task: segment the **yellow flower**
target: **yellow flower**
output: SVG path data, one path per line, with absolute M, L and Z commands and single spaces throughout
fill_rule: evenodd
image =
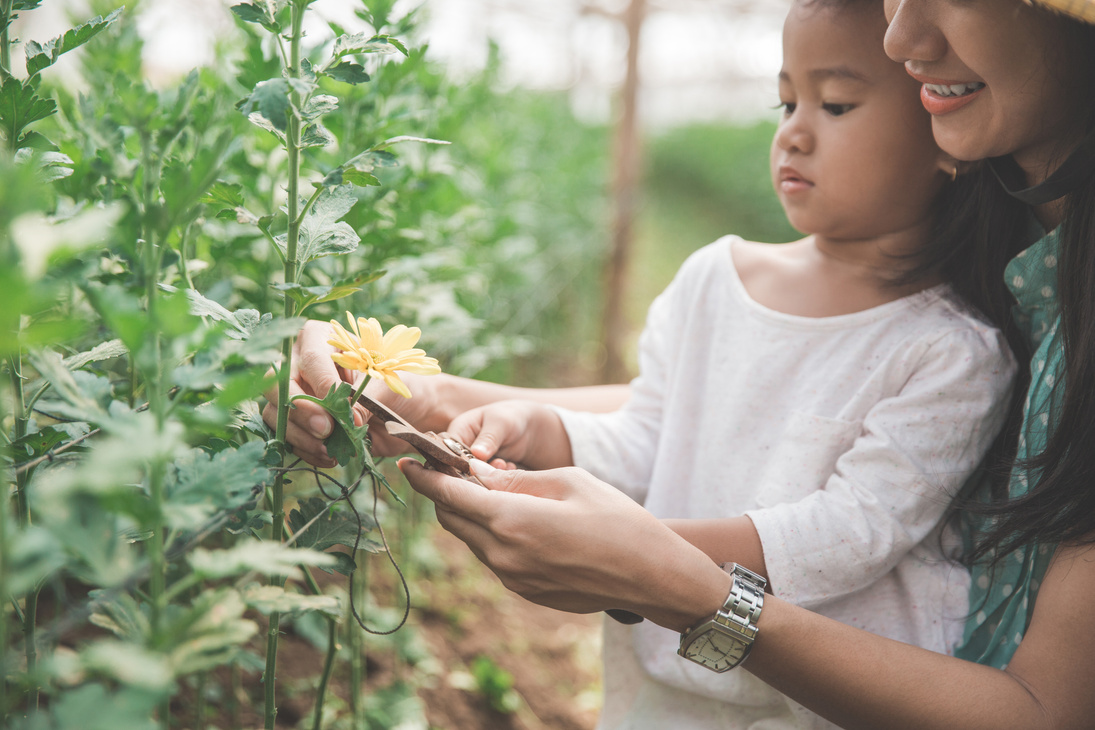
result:
M 327 341 L 340 351 L 332 354 L 332 359 L 340 366 L 372 376 L 379 376 L 395 392 L 407 398 L 411 398 L 411 392 L 395 372 L 400 370 L 415 374 L 430 375 L 442 373 L 437 360 L 427 356 L 423 350 L 414 347 L 421 335 L 419 328 L 397 324 L 385 334 L 376 318 L 355 318 L 347 311 L 347 316 L 352 332 L 347 330 L 336 321 L 331 319 L 333 337 Z

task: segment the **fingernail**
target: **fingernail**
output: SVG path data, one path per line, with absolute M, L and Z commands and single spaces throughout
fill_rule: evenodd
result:
M 473 474 L 477 476 L 483 476 L 492 474 L 496 469 L 487 463 L 478 459 L 469 459 L 469 465 Z
M 310 430 L 315 437 L 322 439 L 327 437 L 330 433 L 332 428 L 330 420 L 327 416 L 320 415 L 311 416 L 309 423 Z

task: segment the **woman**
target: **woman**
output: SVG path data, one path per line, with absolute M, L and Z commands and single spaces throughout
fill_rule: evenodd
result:
M 981 271 L 1000 276 L 994 261 L 1023 247 L 1029 254 L 1006 265 L 1008 281 L 1023 311 L 1014 326 L 1030 357 L 1031 386 L 1015 440 L 1017 452 L 996 530 L 981 536 L 980 553 L 1001 557 L 992 573 L 983 565 L 976 567 L 970 623 L 962 653 L 976 662 L 940 655 L 864 633 L 766 595 L 758 621 L 759 631 L 744 669 L 839 725 L 855 728 L 1036 728 L 1091 727 L 1095 710 L 1095 612 L 1088 607 L 1095 594 L 1095 492 L 1089 485 L 1095 462 L 1089 443 L 1095 443 L 1095 335 L 1084 325 L 1095 320 L 1095 153 L 1095 30 L 1071 17 L 1095 23 L 1095 1 L 1054 0 L 1068 18 L 1028 7 L 1017 0 L 887 0 L 887 52 L 925 84 L 922 94 L 939 145 L 957 158 L 970 161 L 994 158 L 991 168 L 1034 214 L 1022 219 L 1020 204 L 986 198 L 985 214 L 998 235 L 987 237 Z M 578 471 L 512 472 L 477 467 L 489 491 L 401 462 L 414 487 L 437 503 L 440 523 L 463 540 L 510 588 L 539 603 L 580 613 L 622 607 L 682 633 L 716 614 L 736 580 L 716 563 L 735 559 L 733 545 L 699 550 L 614 489 Z M 438 389 L 456 388 L 453 411 L 508 395 L 493 387 L 441 381 Z M 598 391 L 610 406 L 620 391 Z M 413 408 L 431 404 L 432 396 L 408 402 Z M 1041 232 L 1021 240 L 1027 224 Z
M 1001 520 L 981 538 L 979 553 L 1003 557 L 975 565 L 970 624 L 960 655 L 983 663 L 935 654 L 860 632 L 767 596 L 757 622 L 759 632 L 745 669 L 837 724 L 855 728 L 1091 728 L 1095 709 L 1095 610 L 1095 490 L 1089 486 L 1095 466 L 1089 444 L 1095 442 L 1095 329 L 1095 92 L 1095 30 L 1078 22 L 1008 0 L 887 0 L 887 52 L 925 85 L 922 94 L 939 145 L 961 160 L 993 159 L 992 172 L 1032 213 L 1041 231 L 1022 241 L 1026 253 L 1008 264 L 1006 276 L 1021 310 L 1015 324 L 1030 354 L 1030 377 L 1006 505 L 993 510 Z M 507 472 L 480 466 L 480 476 L 492 492 L 402 463 L 405 473 L 418 490 L 437 501 L 440 522 L 465 541 L 513 589 L 537 602 L 575 612 L 623 607 L 680 632 L 710 618 L 726 598 L 732 580 L 712 561 L 733 559 L 733 549 L 708 557 L 613 489 L 577 471 Z M 1001 233 L 1018 241 L 1017 205 L 997 202 L 992 212 L 1010 222 Z M 1095 2 L 1060 2 L 1062 11 L 1095 22 Z

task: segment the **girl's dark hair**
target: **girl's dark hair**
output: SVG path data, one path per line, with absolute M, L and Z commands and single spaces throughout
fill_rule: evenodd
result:
M 989 472 L 993 479 L 992 501 L 961 504 L 969 511 L 989 517 L 988 527 L 979 533 L 968 560 L 998 560 L 1014 550 L 1037 541 L 1052 544 L 1095 544 L 1095 173 L 1066 197 L 1060 233 L 1057 270 L 1060 323 L 1057 333 L 1064 350 L 1064 372 L 1055 385 L 1050 400 L 1050 431 L 1046 448 L 1028 460 L 1016 463 L 1014 451 L 1030 376 L 1028 345 L 1019 337 L 1010 313 L 1010 295 L 1003 287 L 1003 268 L 1016 252 L 1029 243 L 1028 228 L 1029 213 L 1003 191 L 985 165 L 972 180 L 968 199 L 982 209 L 974 215 L 960 200 L 955 202 L 960 214 L 974 216 L 976 235 L 965 251 L 947 261 L 939 241 L 936 255 L 956 289 L 1006 333 L 1021 367 L 1007 424 L 990 456 Z M 1084 106 L 1073 111 L 1087 135 L 1095 134 L 1095 101 L 1090 94 L 1095 85 L 1095 26 L 1062 21 L 1066 36 L 1057 52 L 1066 52 L 1075 83 L 1073 99 Z M 1025 471 L 1031 487 L 1025 495 L 1009 500 L 1007 486 L 1012 468 Z

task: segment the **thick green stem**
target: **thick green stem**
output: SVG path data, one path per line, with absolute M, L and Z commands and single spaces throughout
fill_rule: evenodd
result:
M 300 94 L 293 88 L 286 137 L 286 147 L 288 162 L 288 225 L 284 271 L 286 283 L 296 283 L 299 274 L 297 256 L 300 227 L 300 208 L 299 191 L 301 123 L 298 111 L 301 107 Z M 270 615 L 267 640 L 266 664 L 264 678 L 265 711 L 264 716 L 266 730 L 274 730 L 276 714 L 276 665 L 280 619 L 280 613 L 275 612 Z M 287 338 L 283 345 L 281 368 L 279 372 L 279 402 L 276 435 L 277 442 L 285 450 L 289 408 L 290 404 L 289 379 L 291 370 L 292 338 Z M 288 74 L 295 80 L 301 77 L 301 42 L 303 31 L 303 19 L 306 3 L 294 1 L 291 10 L 291 30 Z M 284 537 L 284 476 L 279 473 L 273 486 L 272 513 L 272 540 L 281 543 Z M 284 313 L 287 318 L 295 316 L 294 301 L 286 296 L 284 304 Z
M 10 499 L 9 482 L 6 476 L 3 482 L 3 492 L 0 496 L 0 597 L 8 597 L 8 591 L 6 585 L 6 577 L 9 569 L 6 563 L 6 556 L 10 555 L 9 535 L 7 530 L 8 522 L 8 512 Z M 7 618 L 8 614 L 6 608 L 0 608 L 0 726 L 7 726 L 8 709 L 7 680 L 8 673 L 6 663 L 9 630 Z M 6 398 L 0 397 L 0 425 L 5 421 L 4 409 Z
M 326 693 L 338 648 L 337 633 L 337 620 L 331 616 L 325 616 L 328 623 L 328 645 L 323 668 L 316 696 L 313 724 L 313 730 L 322 730 L 322 719 Z M 320 595 L 322 592 L 311 572 L 306 570 L 305 575 L 306 582 L 313 595 Z
M 11 74 L 11 63 L 9 27 L 11 19 L 13 0 L 0 0 L 0 80 Z
M 22 624 L 27 675 L 31 682 L 28 692 L 28 710 L 33 713 L 37 711 L 39 703 L 40 689 L 37 682 L 34 678 L 37 670 L 36 627 L 38 588 L 33 586 L 25 596 Z M 18 441 L 26 436 L 28 431 L 29 416 L 23 384 L 21 355 L 9 357 L 9 371 L 13 392 L 14 439 Z M 26 528 L 31 520 L 27 488 L 32 470 L 16 472 L 16 504 L 18 521 L 21 527 Z

